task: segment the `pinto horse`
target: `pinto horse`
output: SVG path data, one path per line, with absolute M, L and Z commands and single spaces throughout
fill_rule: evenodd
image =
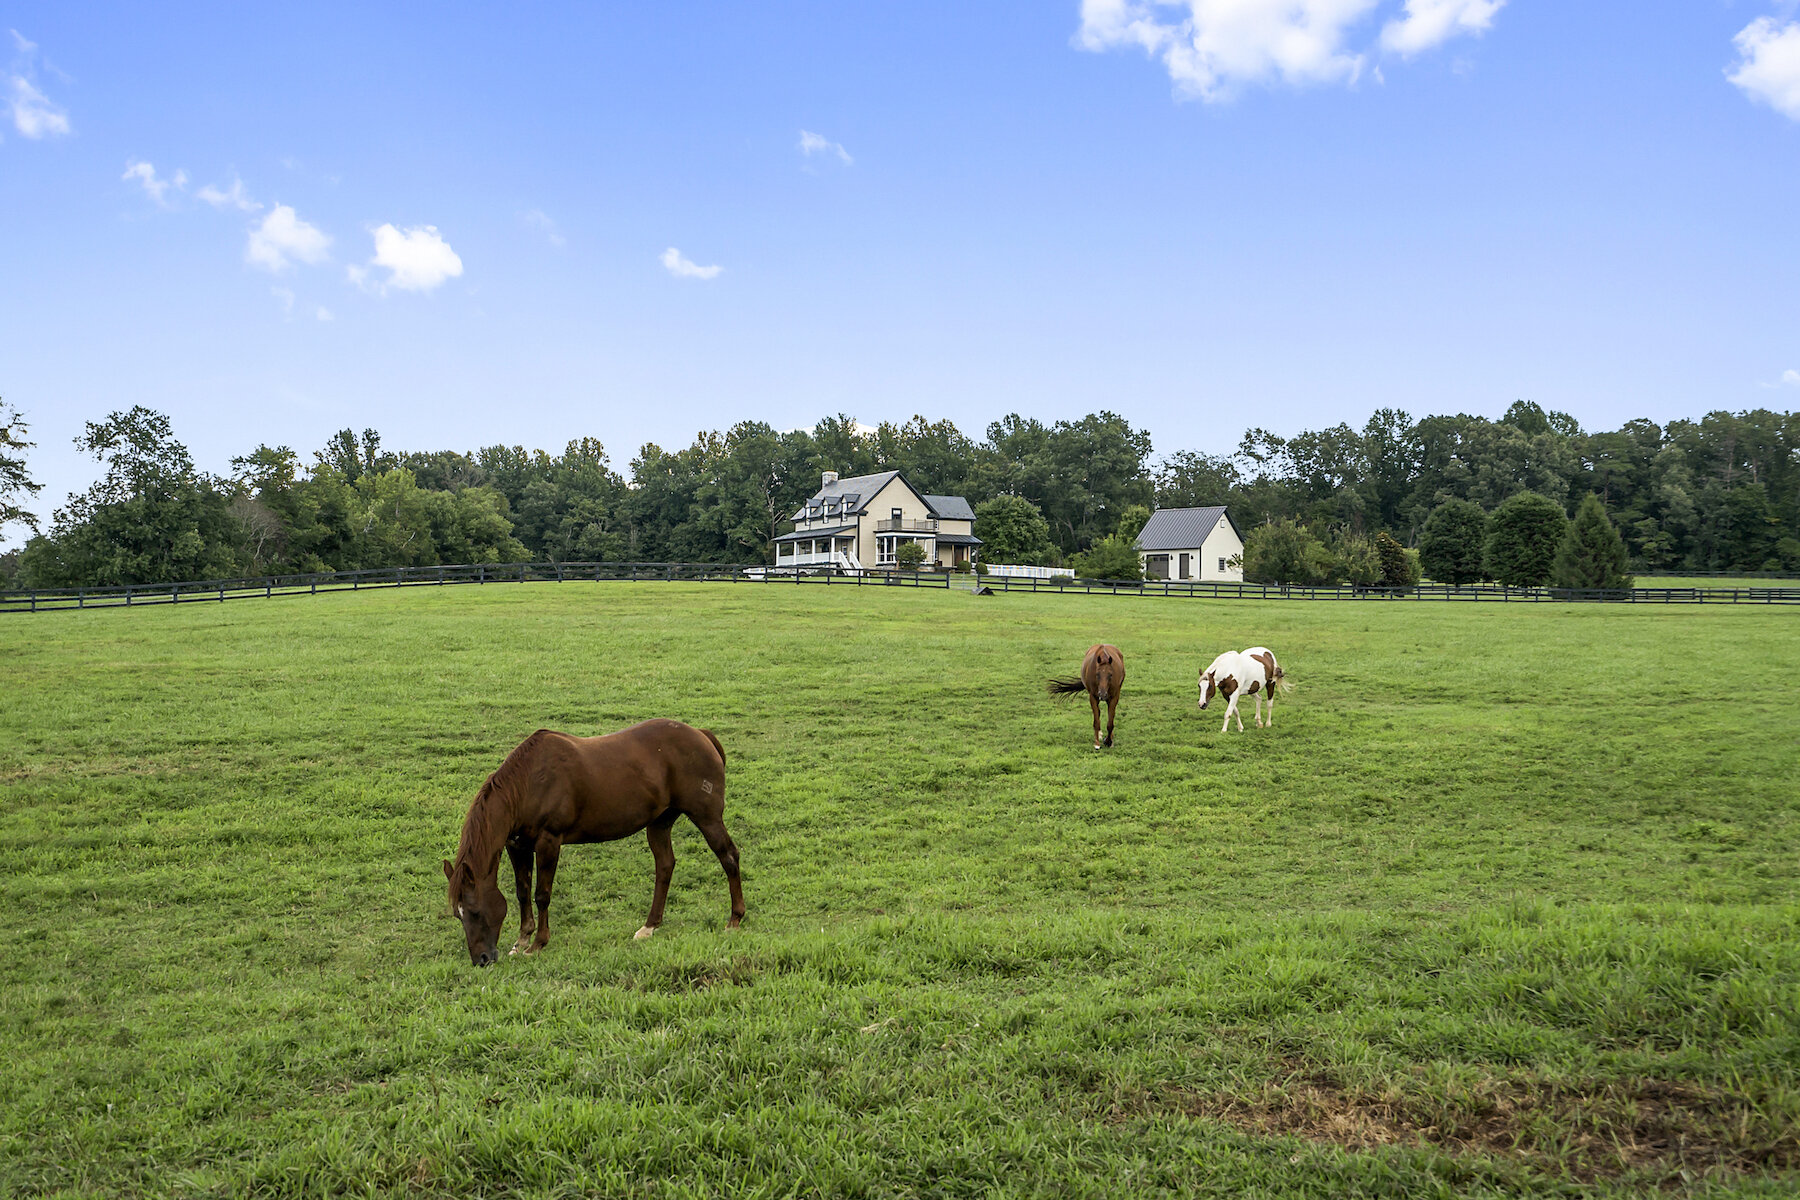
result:
M 1266 697 L 1269 709 L 1267 726 L 1272 728 L 1275 693 L 1289 691 L 1292 687 L 1274 656 L 1267 648 L 1258 646 L 1222 654 L 1199 676 L 1199 708 L 1205 710 L 1214 695 L 1226 696 L 1228 702 L 1221 732 L 1225 732 L 1235 715 L 1240 733 L 1244 728 L 1238 706 L 1240 697 L 1247 695 L 1255 697 L 1255 726 L 1264 727 L 1262 707 Z
M 1087 650 L 1079 677 L 1053 678 L 1048 681 L 1048 691 L 1053 697 L 1087 692 L 1093 712 L 1094 734 L 1094 749 L 1113 746 L 1114 721 L 1125 674 L 1122 653 L 1113 645 L 1101 643 Z M 1107 721 L 1103 740 L 1100 729 L 1100 704 L 1107 705 Z
M 646 939 L 660 925 L 674 863 L 670 828 L 684 813 L 696 824 L 725 871 L 731 898 L 730 928 L 738 927 L 745 913 L 737 850 L 722 821 L 726 756 L 713 733 L 672 720 L 657 718 L 602 737 L 582 738 L 540 728 L 521 743 L 485 781 L 466 815 L 455 861 L 443 862 L 452 909 L 462 923 L 472 964 L 485 967 L 498 959 L 497 944 L 508 906 L 496 880 L 502 849 L 511 858 L 520 910 L 520 932 L 511 952 L 531 954 L 546 946 L 550 928 L 548 912 L 560 849 L 565 844 L 612 841 L 646 830 L 654 862 L 654 895 L 646 921 L 635 936 Z M 536 920 L 532 908 L 532 865 L 536 857 Z

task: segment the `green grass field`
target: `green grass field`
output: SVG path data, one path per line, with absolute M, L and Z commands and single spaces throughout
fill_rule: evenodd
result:
M 0 1080 L 0 1195 L 1117 1196 L 1793 1195 L 1800 1187 L 1800 623 L 1785 609 L 1225 602 L 741 585 L 572 584 L 431 589 L 0 619 L 0 1022 L 9 1035 Z M 563 853 L 549 950 L 472 970 L 438 867 L 483 776 L 537 726 L 601 733 L 655 714 L 711 727 L 729 751 L 728 824 L 742 851 L 749 918 L 732 934 L 719 867 L 685 822 L 665 926 L 649 943 L 630 940 L 648 905 L 652 864 L 642 838 Z M 1221 649 L 1270 644 L 1298 686 L 1272 729 L 1220 735 L 1218 710 L 1195 710 L 1194 674 Z M 1041 690 L 1100 638 L 1122 646 L 1129 666 L 1116 748 L 1091 751 L 1086 703 L 1057 706 Z

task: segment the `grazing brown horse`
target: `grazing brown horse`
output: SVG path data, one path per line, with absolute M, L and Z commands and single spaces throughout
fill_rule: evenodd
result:
M 1055 697 L 1087 691 L 1093 712 L 1094 732 L 1094 748 L 1111 747 L 1117 707 L 1125 675 L 1122 654 L 1115 646 L 1102 643 L 1091 647 L 1087 652 L 1079 677 L 1048 680 L 1048 691 Z M 1104 740 L 1100 731 L 1100 705 L 1107 705 L 1107 720 Z
M 546 945 L 549 935 L 549 908 L 559 852 L 564 844 L 613 841 L 645 829 L 655 865 L 653 901 L 638 938 L 649 937 L 661 922 L 674 862 L 670 828 L 683 813 L 697 826 L 725 870 L 731 897 L 730 928 L 738 927 L 745 913 L 737 850 L 723 823 L 725 755 L 714 734 L 673 720 L 657 718 L 602 737 L 582 738 L 540 728 L 519 745 L 484 783 L 466 816 L 455 861 L 444 861 L 452 909 L 462 923 L 472 964 L 485 967 L 498 959 L 497 943 L 508 907 L 496 880 L 502 848 L 511 859 L 521 912 L 520 933 L 511 953 L 533 953 Z M 531 891 L 533 856 L 537 870 L 535 922 Z

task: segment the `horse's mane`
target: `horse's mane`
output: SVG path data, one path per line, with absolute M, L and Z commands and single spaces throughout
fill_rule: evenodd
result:
M 529 764 L 537 747 L 550 731 L 540 729 L 521 742 L 485 780 L 470 807 L 459 840 L 456 863 L 467 861 L 479 878 L 497 857 L 500 845 L 485 845 L 496 806 L 509 805 L 518 797 L 529 777 Z

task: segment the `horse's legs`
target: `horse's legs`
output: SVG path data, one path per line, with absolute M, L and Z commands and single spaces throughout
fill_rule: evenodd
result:
M 1235 692 L 1228 698 L 1221 729 L 1222 734 L 1228 731 L 1232 717 L 1237 705 L 1237 696 Z
M 507 850 L 515 875 L 516 895 L 520 912 L 520 930 L 518 938 L 510 953 L 516 954 L 527 949 L 530 938 L 536 927 L 533 913 L 531 889 L 532 873 L 532 852 L 529 848 L 508 844 Z
M 647 840 L 654 859 L 654 886 L 652 904 L 644 924 L 634 936 L 637 940 L 650 937 L 662 921 L 667 892 L 672 876 L 675 859 L 671 838 L 671 827 L 680 814 L 677 810 L 670 808 L 647 827 Z
M 1116 688 L 1110 694 L 1108 700 L 1108 712 L 1107 725 L 1104 743 L 1106 747 L 1112 747 L 1116 711 L 1119 699 Z
M 1229 708 L 1229 713 L 1235 717 L 1238 732 L 1244 732 L 1244 727 L 1242 722 L 1241 709 L 1238 703 L 1239 696 L 1235 693 Z
M 727 878 L 731 901 L 731 915 L 727 928 L 738 928 L 746 911 L 741 885 L 738 849 L 728 833 L 720 815 L 699 816 L 689 815 L 715 854 Z
M 1273 714 L 1275 701 L 1276 690 L 1272 683 L 1268 690 L 1267 698 L 1268 708 L 1268 714 L 1265 727 L 1272 728 L 1273 724 Z
M 1093 715 L 1094 739 L 1094 748 L 1101 748 L 1100 702 L 1095 692 L 1090 689 L 1088 693 Z
M 560 849 L 560 840 L 544 834 L 536 842 L 536 862 L 537 878 L 535 895 L 538 919 L 535 937 L 524 953 L 530 954 L 542 949 L 547 944 L 550 928 L 548 913 Z

